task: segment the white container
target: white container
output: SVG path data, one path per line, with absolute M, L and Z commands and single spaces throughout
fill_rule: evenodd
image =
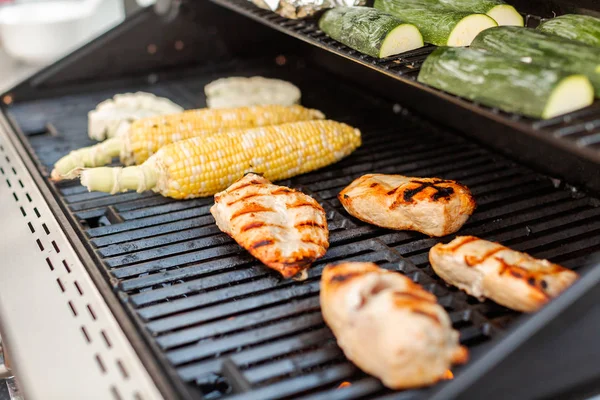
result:
M 12 4 L 0 8 L 0 34 L 4 48 L 9 55 L 24 62 L 36 64 L 46 64 L 71 51 L 85 43 L 98 34 L 121 21 L 124 17 L 123 7 L 119 5 L 118 0 L 86 0 L 82 1 L 54 0 L 42 2 Z

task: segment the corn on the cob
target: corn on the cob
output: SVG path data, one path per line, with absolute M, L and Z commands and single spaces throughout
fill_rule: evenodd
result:
M 105 100 L 96 106 L 96 108 L 88 113 L 88 134 L 90 138 L 100 141 L 119 135 L 123 132 L 126 132 L 132 121 L 153 116 L 178 113 L 185 111 L 182 107 L 163 97 L 158 97 L 151 93 L 141 92 L 131 93 L 117 94 L 113 98 Z
M 76 169 L 84 167 L 97 167 L 110 163 L 114 157 L 119 156 L 122 163 L 126 165 L 140 164 L 165 145 L 194 137 L 204 137 L 210 134 L 215 134 L 240 129 L 274 125 L 291 122 L 319 119 L 323 119 L 324 115 L 319 110 L 309 109 L 298 105 L 290 106 L 268 105 L 225 109 L 209 109 L 189 110 L 182 113 L 152 117 L 135 121 L 128 132 L 118 137 L 114 137 L 94 146 L 76 150 L 59 160 L 56 164 L 51 174 L 51 178 L 56 181 L 76 177 Z
M 338 161 L 353 152 L 361 143 L 361 135 L 359 130 L 342 123 L 328 121 L 306 121 L 231 132 L 204 138 L 199 137 L 177 142 L 162 148 L 141 165 L 122 168 L 94 168 L 81 170 L 81 183 L 91 191 L 100 191 L 114 193 L 130 190 L 144 191 L 152 190 L 165 196 L 180 199 L 208 196 L 225 189 L 248 172 L 261 173 L 266 179 L 274 181 L 284 179 L 320 168 Z

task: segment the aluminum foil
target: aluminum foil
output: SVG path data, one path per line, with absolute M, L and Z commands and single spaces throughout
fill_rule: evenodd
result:
M 264 9 L 270 10 L 286 18 L 293 19 L 297 19 L 310 16 L 321 10 L 335 7 L 346 6 L 361 6 L 366 4 L 366 0 L 249 0 L 257 6 Z

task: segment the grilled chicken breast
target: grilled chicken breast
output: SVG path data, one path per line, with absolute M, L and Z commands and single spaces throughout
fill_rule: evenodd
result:
M 442 236 L 458 231 L 475 209 L 475 202 L 469 190 L 464 186 L 454 181 L 435 178 L 413 178 L 400 175 L 368 174 L 357 179 L 339 193 L 338 198 L 345 209 L 353 216 L 368 223 L 386 228 L 400 230 L 414 230 L 432 236 Z
M 215 195 L 215 203 L 210 210 L 216 221 L 218 227 L 233 238 L 239 244 L 267 266 L 280 272 L 286 279 L 308 268 L 312 262 L 324 255 L 329 245 L 327 224 L 325 212 L 318 202 L 309 196 L 293 189 L 272 184 L 260 175 L 247 174 L 224 191 Z
M 437 244 L 429 251 L 429 260 L 434 270 L 444 281 L 461 289 L 480 300 L 488 298 L 506 307 L 519 311 L 532 312 L 537 310 L 572 284 L 578 277 L 577 273 L 546 260 L 536 259 L 526 254 L 512 250 L 500 244 L 484 240 L 471 236 L 460 236 L 447 244 Z
M 436 297 L 403 275 L 383 269 L 372 263 L 349 262 L 336 265 L 328 265 L 323 272 L 321 282 L 320 302 L 324 319 L 336 337 L 338 344 L 348 358 L 364 371 L 381 379 L 385 386 L 394 389 L 418 387 L 432 384 L 442 379 L 452 364 L 466 362 L 469 352 L 458 343 L 459 334 L 453 329 L 448 315 L 436 301 Z

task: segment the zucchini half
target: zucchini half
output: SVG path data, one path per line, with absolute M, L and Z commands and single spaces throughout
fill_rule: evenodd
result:
M 418 81 L 425 84 L 452 94 L 492 107 L 496 107 L 506 112 L 519 114 L 535 118 L 547 119 L 586 107 L 593 103 L 594 89 L 589 79 L 585 75 L 569 73 L 534 64 L 529 64 L 510 58 L 479 50 L 468 48 L 441 47 L 435 50 L 425 61 L 418 76 Z
M 596 47 L 529 28 L 509 26 L 500 26 L 480 33 L 471 44 L 471 47 L 536 64 L 542 65 L 548 68 L 559 69 L 572 74 L 583 74 L 587 76 L 595 87 L 597 97 L 600 97 L 600 49 Z
M 551 93 L 542 113 L 542 118 L 546 119 L 565 114 L 588 106 L 592 104 L 594 95 L 594 90 L 588 78 L 584 75 L 570 75 L 560 80 Z
M 544 22 L 538 26 L 537 30 L 577 41 L 590 45 L 600 47 L 600 18 L 584 15 L 570 14 L 566 14 Z
M 511 26 L 524 26 L 524 19 L 522 15 L 512 6 L 507 4 L 500 4 L 494 6 L 485 13 L 494 19 L 500 26 L 504 25 Z
M 487 29 L 497 26 L 497 23 L 487 15 L 483 14 L 471 14 L 459 20 L 450 32 L 449 36 L 447 37 L 446 46 L 469 46 L 471 43 L 479 33 Z
M 430 1 L 435 5 L 441 5 L 452 9 L 458 11 L 477 13 L 484 13 L 491 17 L 500 25 L 507 25 L 524 26 L 524 20 L 521 14 L 512 6 L 506 3 L 502 0 L 426 0 Z
M 403 21 L 414 24 L 420 31 L 425 42 L 440 46 L 468 46 L 475 37 L 483 30 L 497 26 L 496 21 L 489 16 L 481 13 L 474 13 L 458 11 L 437 5 L 430 0 L 375 0 L 374 7 L 382 11 L 389 13 Z
M 415 25 L 404 22 L 387 13 L 369 7 L 336 7 L 325 12 L 319 21 L 319 28 L 332 38 L 358 51 L 376 58 L 383 58 L 409 51 L 424 46 L 423 38 L 419 30 Z

